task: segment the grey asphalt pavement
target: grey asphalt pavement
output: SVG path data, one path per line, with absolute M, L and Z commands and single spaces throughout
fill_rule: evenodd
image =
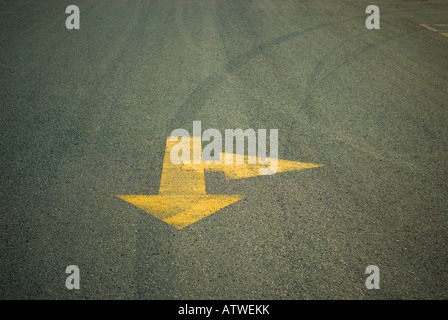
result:
M 170 0 L 166 1 L 121 0 L 75 1 L 4 1 L 0 1 L 1 95 L 0 132 L 1 173 L 0 186 L 0 299 L 448 299 L 448 170 L 448 37 L 438 30 L 448 29 L 448 1 L 323 1 Z M 175 228 L 124 201 L 115 195 L 158 195 L 166 138 L 176 128 L 192 129 L 193 120 L 200 120 L 203 128 L 279 129 L 279 159 L 325 164 L 318 168 L 229 181 L 220 173 L 205 173 L 208 194 L 242 194 L 245 198 L 179 231 Z M 69 291 L 65 286 L 66 266 L 78 265 L 81 276 L 81 289 Z M 367 30 L 365 8 L 372 3 L 380 7 L 380 30 Z M 74 3 L 80 8 L 80 30 L 67 30 L 65 8 Z M 367 290 L 365 269 L 372 264 L 380 269 L 380 290 Z

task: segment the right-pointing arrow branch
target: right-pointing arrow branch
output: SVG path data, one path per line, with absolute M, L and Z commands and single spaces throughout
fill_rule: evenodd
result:
M 242 195 L 214 195 L 206 194 L 204 171 L 221 171 L 230 179 L 238 179 L 252 177 L 260 175 L 260 168 L 268 168 L 270 159 L 257 159 L 256 164 L 250 164 L 249 157 L 245 156 L 244 164 L 238 164 L 234 160 L 232 164 L 203 162 L 199 164 L 174 164 L 170 159 L 171 150 L 178 142 L 167 139 L 160 186 L 158 195 L 117 195 L 122 199 L 145 211 L 178 229 L 181 229 L 202 219 L 241 199 Z M 314 168 L 322 165 L 284 160 L 278 160 L 278 165 L 276 173 Z M 221 159 L 225 159 L 226 153 L 221 153 Z M 235 153 L 230 155 L 226 155 L 236 157 Z

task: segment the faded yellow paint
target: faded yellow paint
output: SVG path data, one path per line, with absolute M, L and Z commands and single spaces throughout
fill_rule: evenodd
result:
M 421 26 L 428 29 L 429 30 L 437 32 L 438 30 L 433 28 L 426 24 L 420 24 L 420 26 Z
M 244 157 L 245 161 L 243 164 L 236 164 L 236 154 L 227 155 L 234 159 L 233 164 L 218 164 L 202 161 L 198 164 L 174 164 L 171 160 L 171 150 L 179 141 L 172 141 L 168 136 L 164 157 L 160 187 L 158 195 L 117 195 L 121 199 L 160 219 L 176 228 L 181 229 L 202 219 L 242 199 L 242 195 L 206 195 L 204 170 L 223 172 L 228 179 L 238 179 L 259 176 L 261 168 L 269 168 L 271 160 L 278 164 L 271 173 L 290 171 L 319 167 L 321 165 L 293 161 Z M 195 156 L 200 159 L 200 154 L 193 155 L 193 150 L 201 152 L 202 147 L 193 148 L 194 144 L 201 146 L 201 139 L 196 137 L 190 139 L 190 146 L 191 160 Z M 226 153 L 221 153 L 221 159 L 225 159 Z
M 448 37 L 448 24 L 431 24 L 431 26 L 427 24 L 421 24 L 419 25 L 427 29 L 438 33 L 441 35 Z M 432 26 L 437 26 L 438 29 L 437 29 L 434 27 Z M 441 29 L 439 28 L 442 27 Z

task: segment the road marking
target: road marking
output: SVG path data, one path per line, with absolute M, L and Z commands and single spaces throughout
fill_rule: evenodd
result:
M 448 24 L 421 24 L 419 25 L 431 31 L 439 33 L 439 34 L 444 36 L 448 36 Z
M 170 140 L 168 136 L 166 145 L 159 191 L 159 195 L 116 195 L 121 199 L 160 219 L 176 228 L 181 229 L 202 219 L 242 199 L 242 195 L 214 195 L 206 194 L 204 170 L 224 173 L 228 179 L 238 179 L 259 176 L 259 168 L 269 167 L 269 159 L 257 158 L 257 164 L 248 164 L 249 157 L 245 155 L 245 164 L 239 164 L 218 164 L 204 161 L 200 164 L 173 164 L 170 158 L 171 149 L 179 142 Z M 278 167 L 276 172 L 283 172 L 314 168 L 321 166 L 317 164 L 283 160 L 278 160 Z M 202 148 L 192 148 L 196 143 L 201 144 L 201 137 L 192 137 L 190 143 L 190 150 L 196 152 L 202 152 Z M 226 153 L 221 153 L 221 159 L 225 159 Z M 236 154 L 230 154 L 235 160 Z
M 436 31 L 438 30 L 431 27 L 426 24 L 421 24 L 419 25 L 432 31 L 438 32 Z

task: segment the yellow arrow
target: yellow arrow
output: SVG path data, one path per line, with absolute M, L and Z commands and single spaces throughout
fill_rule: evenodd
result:
M 145 211 L 178 229 L 181 229 L 202 219 L 241 199 L 242 195 L 206 195 L 204 172 L 205 170 L 222 172 L 230 179 L 246 178 L 260 175 L 260 168 L 268 168 L 270 159 L 256 158 L 257 164 L 248 164 L 251 158 L 246 155 L 244 164 L 237 164 L 234 160 L 232 164 L 204 162 L 197 164 L 174 164 L 170 158 L 170 151 L 179 141 L 171 141 L 169 136 L 167 139 L 160 186 L 158 195 L 117 195 L 122 199 Z M 282 172 L 318 167 L 321 165 L 283 160 L 278 160 L 277 172 Z M 201 144 L 200 137 L 192 137 L 190 147 L 191 152 L 201 152 L 203 148 L 192 148 L 195 143 Z M 226 153 L 221 153 L 221 159 L 225 159 Z M 236 155 L 228 155 L 235 159 Z

